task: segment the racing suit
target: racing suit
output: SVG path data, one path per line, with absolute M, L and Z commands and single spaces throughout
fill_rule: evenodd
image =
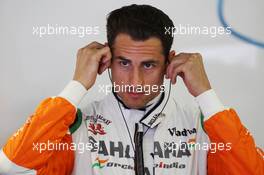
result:
M 137 145 L 135 141 L 137 133 L 141 133 L 142 163 L 144 174 L 166 175 L 170 174 L 185 175 L 228 175 L 244 174 L 249 175 L 264 175 L 264 163 L 262 150 L 257 148 L 252 137 L 249 132 L 241 123 L 235 111 L 223 107 L 213 90 L 209 90 L 196 97 L 198 106 L 191 107 L 181 106 L 174 98 L 168 98 L 168 93 L 162 93 L 147 104 L 145 109 L 130 109 L 126 107 L 115 93 L 111 93 L 101 100 L 90 103 L 79 110 L 78 106 L 87 91 L 78 81 L 71 81 L 57 97 L 47 98 L 40 104 L 24 125 L 9 139 L 0 152 L 0 174 L 11 174 L 66 175 L 70 174 L 83 175 L 135 175 L 135 161 Z

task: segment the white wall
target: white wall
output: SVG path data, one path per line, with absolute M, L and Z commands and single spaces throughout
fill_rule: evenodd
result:
M 130 3 L 142 3 L 151 4 L 161 9 L 171 17 L 176 25 L 181 24 L 187 24 L 201 26 L 220 26 L 216 10 L 216 1 L 208 0 L 188 0 L 182 1 L 178 0 L 142 1 L 127 1 L 117 0 L 105 1 L 101 0 L 93 1 L 86 0 L 64 1 L 58 1 L 46 0 L 40 1 L 26 0 L 22 1 L 16 0 L 1 0 L 0 5 L 0 78 L 1 82 L 0 89 L 0 147 L 4 144 L 7 138 L 20 127 L 34 110 L 38 103 L 45 98 L 58 94 L 71 79 L 73 74 L 76 55 L 76 50 L 90 42 L 96 40 L 103 43 L 106 39 L 105 30 L 105 17 L 107 13 L 114 9 Z M 263 115 L 264 83 L 264 50 L 244 43 L 229 35 L 220 36 L 213 38 L 207 35 L 196 35 L 180 36 L 176 35 L 173 47 L 177 52 L 185 51 L 199 52 L 203 55 L 206 69 L 212 85 L 225 105 L 235 108 L 239 114 L 242 121 L 251 132 L 260 148 L 264 145 L 262 124 L 264 123 Z M 228 0 L 225 5 L 225 15 L 230 24 L 236 29 L 245 34 L 264 42 L 264 33 L 263 14 L 264 0 Z M 82 26 L 99 26 L 100 35 L 89 35 L 82 38 L 72 35 L 65 36 L 59 35 L 54 35 L 39 37 L 33 34 L 33 27 L 48 24 L 55 25 Z M 189 103 L 191 99 L 181 81 L 173 89 L 172 93 L 180 102 Z M 102 98 L 103 94 L 98 94 L 97 88 L 99 83 L 109 83 L 107 74 L 103 74 L 97 81 L 96 86 L 88 93 L 86 100 Z

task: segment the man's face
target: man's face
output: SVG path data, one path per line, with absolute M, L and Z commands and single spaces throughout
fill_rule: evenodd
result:
M 166 71 L 166 64 L 161 42 L 157 37 L 152 37 L 144 41 L 134 41 L 129 35 L 125 34 L 118 34 L 112 47 L 113 49 L 113 58 L 111 66 L 112 79 L 115 84 L 121 86 L 125 87 L 125 85 L 131 85 L 134 87 L 146 87 L 145 89 L 148 92 L 141 92 L 141 90 L 135 91 L 136 88 L 130 89 L 130 93 L 127 86 L 126 93 L 123 87 L 123 91 L 117 92 L 118 95 L 127 106 L 135 109 L 144 107 L 146 104 L 160 93 L 159 90 L 151 90 L 152 87 L 160 87 L 163 83 L 164 75 Z M 151 87 L 149 89 L 147 87 Z

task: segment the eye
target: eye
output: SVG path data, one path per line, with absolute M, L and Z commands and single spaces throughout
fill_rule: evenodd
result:
M 145 69 L 150 69 L 154 67 L 155 65 L 152 63 L 145 63 L 144 66 Z
M 129 66 L 129 62 L 125 60 L 121 60 L 120 62 L 119 60 L 119 64 L 124 67 L 125 67 Z

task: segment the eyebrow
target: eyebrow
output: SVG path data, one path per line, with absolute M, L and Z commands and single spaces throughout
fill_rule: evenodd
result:
M 148 60 L 142 61 L 141 64 L 156 64 L 160 62 L 157 60 L 150 59 Z M 114 58 L 124 61 L 128 61 L 127 62 L 131 63 L 132 61 L 122 56 L 118 56 Z
M 127 62 L 131 63 L 132 61 L 122 56 L 116 56 L 118 57 L 113 57 L 115 58 L 123 61 L 127 61 Z
M 150 59 L 152 60 L 147 60 L 142 62 L 142 64 L 156 64 L 160 62 L 158 60 L 154 60 Z

